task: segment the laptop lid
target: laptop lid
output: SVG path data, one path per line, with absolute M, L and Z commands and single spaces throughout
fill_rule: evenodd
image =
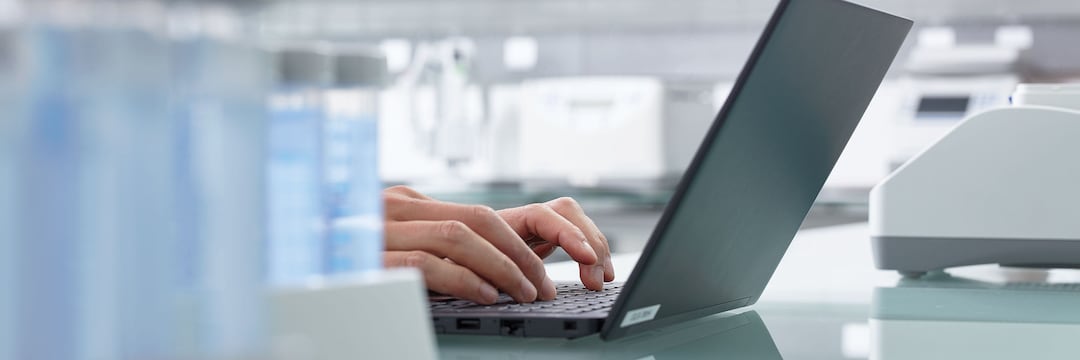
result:
M 603 328 L 601 337 L 611 339 L 752 304 L 758 299 L 814 201 L 896 55 L 913 22 L 908 20 L 840 0 L 781 0 L 736 83 L 731 95 L 720 111 L 666 209 Z

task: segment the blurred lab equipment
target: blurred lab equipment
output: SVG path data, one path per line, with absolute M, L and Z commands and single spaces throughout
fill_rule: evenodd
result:
M 664 175 L 662 124 L 663 87 L 660 80 L 648 78 L 569 78 L 530 80 L 522 84 L 522 117 L 519 130 L 521 167 L 522 176 L 531 179 L 561 180 L 577 186 L 596 187 L 602 179 L 656 179 Z
M 386 139 L 381 147 L 380 171 L 387 182 L 419 182 L 434 186 L 458 187 L 463 184 L 463 174 L 476 156 L 477 141 L 484 119 L 483 95 L 480 87 L 472 83 L 471 69 L 476 50 L 473 42 L 466 38 L 450 38 L 436 42 L 425 42 L 417 45 L 410 65 L 398 78 L 384 101 L 388 102 L 383 108 L 387 110 L 380 128 L 380 136 Z
M 905 67 L 906 73 L 898 82 L 903 101 L 899 108 L 892 134 L 889 138 L 892 143 L 889 156 L 892 168 L 897 167 L 940 138 L 965 118 L 996 107 L 1008 105 L 1009 96 L 1019 81 L 1018 71 L 1022 64 L 1022 54 L 1028 44 L 1002 40 L 991 44 L 956 44 L 954 30 L 947 28 L 926 28 L 919 33 L 919 42 L 909 56 Z
M 429 137 L 423 135 L 434 121 L 435 91 L 429 86 L 406 87 L 393 85 L 382 93 L 379 100 L 380 118 L 378 125 L 379 149 L 378 153 L 379 173 L 383 181 L 389 184 L 400 183 L 415 183 L 438 177 L 445 177 L 448 166 L 445 162 L 430 155 L 431 144 Z
M 1008 105 L 1009 94 L 1020 80 L 1014 75 L 988 75 L 984 76 L 941 76 L 910 77 L 899 80 L 905 101 L 901 105 L 892 137 L 894 143 L 890 160 L 894 167 L 902 164 L 955 127 L 962 119 L 993 108 Z
M 480 136 L 478 154 L 476 160 L 477 164 L 470 176 L 479 182 L 502 183 L 512 183 L 520 181 L 519 154 L 520 150 L 519 137 L 519 129 L 521 117 L 521 84 L 498 84 L 490 87 L 488 93 L 488 106 L 486 126 Z
M 675 92 L 658 79 L 645 77 L 576 77 L 529 80 L 522 84 L 519 132 L 520 143 L 519 152 L 521 177 L 532 182 L 552 182 L 556 184 L 589 187 L 605 186 L 654 187 L 680 175 L 688 164 L 709 123 L 708 116 L 712 104 L 707 91 L 698 92 L 701 96 L 672 97 Z
M 1042 106 L 1071 109 L 1080 111 L 1080 82 L 1075 83 L 1057 84 L 1022 84 L 1018 85 L 1016 90 L 1010 97 L 1012 104 L 1016 106 Z
M 414 270 L 382 271 L 382 184 L 378 176 L 379 96 L 387 73 L 387 61 L 379 52 L 354 45 L 326 45 L 313 49 L 285 49 L 279 55 L 280 87 L 270 100 L 270 119 L 268 197 L 270 216 L 270 289 L 267 294 L 270 308 L 269 341 L 271 353 L 280 359 L 331 359 L 355 357 L 434 359 L 434 342 L 420 274 Z
M 718 112 L 710 103 L 722 98 L 725 102 L 734 85 L 734 82 L 715 84 L 684 80 L 664 80 L 663 109 L 661 120 L 662 128 L 662 148 L 664 171 L 658 183 L 661 189 L 673 188 L 692 160 Z
M 326 92 L 326 114 L 324 156 L 324 198 L 326 202 L 324 212 L 330 225 L 327 236 L 325 268 L 328 274 L 381 269 L 382 239 L 382 185 L 377 171 L 378 101 L 379 92 L 386 76 L 386 59 L 378 53 L 363 49 L 339 48 L 335 49 L 334 62 L 334 87 Z
M 1080 228 L 1075 220 L 1080 216 L 1080 193 L 1076 186 L 1080 181 L 1080 162 L 1074 160 L 1080 148 L 1075 140 L 1080 134 L 1080 85 L 1052 85 L 1026 84 L 1020 86 L 1013 98 L 1017 102 L 1012 106 L 979 113 L 964 120 L 955 129 L 899 169 L 872 190 L 870 202 L 870 219 L 876 264 L 879 269 L 896 270 L 911 276 L 920 276 L 928 271 L 975 264 L 993 264 L 1040 267 L 1080 267 Z
M 20 47 L 23 43 L 19 36 L 18 22 L 9 17 L 0 17 L 0 359 L 15 359 L 15 352 L 17 328 L 15 301 L 15 285 L 18 280 L 15 255 L 19 252 L 17 237 L 19 233 L 18 224 L 15 217 L 17 213 L 18 176 L 21 142 L 27 135 L 24 130 L 26 121 L 23 112 L 25 102 L 21 97 L 25 95 L 24 83 L 21 74 L 25 66 Z
M 180 265 L 178 283 L 184 311 L 179 312 L 195 336 L 186 338 L 180 349 L 200 349 L 187 356 L 195 358 L 230 356 L 234 354 L 264 354 L 264 305 L 266 234 L 266 153 L 267 115 L 266 98 L 270 90 L 272 75 L 270 53 L 245 39 L 241 20 L 230 7 L 199 6 L 170 8 L 169 15 L 172 117 L 175 125 L 173 132 L 176 211 L 175 215 L 177 244 L 172 245 Z
M 167 115 L 167 48 L 165 40 L 140 21 L 161 21 L 160 9 L 153 6 L 123 8 L 131 17 L 118 17 L 116 11 L 87 4 L 48 3 L 32 9 L 32 18 L 25 29 L 30 84 L 29 137 L 25 146 L 19 203 L 22 226 L 16 259 L 18 321 L 17 358 L 141 358 L 162 356 L 176 350 L 170 341 L 178 324 L 168 298 L 172 283 L 161 281 L 173 277 L 177 260 L 171 252 L 176 240 L 173 233 L 171 192 L 174 177 L 170 167 L 172 123 Z M 70 12 L 85 12 L 86 18 L 69 18 Z
M 0 357 L 24 359 L 127 359 L 172 358 L 213 359 L 263 356 L 262 203 L 264 72 L 259 72 L 261 56 L 233 57 L 254 47 L 242 42 L 230 43 L 201 30 L 205 15 L 231 18 L 227 8 L 175 12 L 161 3 L 36 2 L 26 4 L 24 19 L 9 35 L 15 46 L 10 49 L 18 80 L 0 87 L 15 86 L 18 93 L 4 99 L 3 134 L 20 137 L 2 145 L 14 151 L 0 157 L 0 168 L 14 164 L 13 179 L 0 174 L 0 190 L 13 192 L 3 206 L 19 228 L 4 227 L 3 257 L 10 257 L 0 283 L 0 316 L 3 320 Z M 238 95 L 248 96 L 251 112 L 235 113 Z M 9 111 L 6 100 L 19 99 Z
M 268 271 L 271 284 L 283 284 L 301 281 L 308 277 L 320 275 L 324 272 L 325 254 L 324 241 L 327 225 L 323 215 L 324 135 L 325 114 L 323 93 L 332 81 L 332 58 L 326 47 L 316 45 L 305 48 L 285 48 L 278 53 L 278 87 L 269 99 L 269 124 L 267 182 L 269 257 Z

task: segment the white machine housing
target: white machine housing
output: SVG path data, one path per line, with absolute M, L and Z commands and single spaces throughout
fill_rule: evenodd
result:
M 712 120 L 711 98 L 706 84 L 684 84 L 666 83 L 657 78 L 625 76 L 597 76 L 538 79 L 522 83 L 519 154 L 521 178 L 531 182 L 556 181 L 583 187 L 610 185 L 650 185 L 669 177 L 677 178 L 686 168 Z
M 1006 42 L 982 45 L 970 44 L 959 45 L 955 43 L 955 33 L 950 29 L 945 32 L 951 38 L 943 42 L 935 38 L 941 35 L 932 28 L 920 30 L 918 44 L 911 52 L 905 65 L 905 75 L 898 82 L 902 101 L 895 115 L 894 127 L 889 136 L 889 160 L 891 168 L 896 168 L 952 130 L 961 120 L 990 109 L 1009 105 L 1009 95 L 1020 81 L 1016 73 L 1021 64 L 1024 47 Z
M 965 118 L 992 109 L 1009 105 L 1009 95 L 1020 81 L 1014 74 L 990 74 L 986 75 L 951 76 L 927 75 L 908 76 L 900 80 L 897 85 L 902 101 L 896 109 L 895 122 L 889 138 L 891 143 L 889 157 L 894 167 L 904 163 L 949 132 Z
M 1025 105 L 991 110 L 970 117 L 937 142 L 890 175 L 873 189 L 870 196 L 870 226 L 876 263 L 879 268 L 916 276 L 928 271 L 975 264 L 994 264 L 1045 267 L 1077 267 L 1080 263 L 1080 163 L 1076 156 L 1080 153 L 1080 111 L 1061 107 Z

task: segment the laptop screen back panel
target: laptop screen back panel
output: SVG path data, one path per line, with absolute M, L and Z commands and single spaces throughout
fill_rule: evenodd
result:
M 722 110 L 709 131 L 661 219 L 603 328 L 602 337 L 609 339 L 751 304 L 757 300 L 810 208 L 895 57 L 911 26 L 911 21 L 845 2 L 833 0 L 781 1 Z

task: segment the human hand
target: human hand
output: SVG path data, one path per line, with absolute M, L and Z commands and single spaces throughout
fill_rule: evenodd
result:
M 383 260 L 388 267 L 408 266 L 419 268 L 424 274 L 428 289 L 486 304 L 495 303 L 498 294 L 496 288 L 501 289 L 519 302 L 555 299 L 555 286 L 546 274 L 541 260 L 560 246 L 581 264 L 606 266 L 605 280 L 613 279 L 606 242 L 580 208 L 564 199 L 497 212 L 486 206 L 452 204 L 435 200 L 407 187 L 400 186 L 384 190 L 386 217 L 386 251 Z M 591 227 L 588 232 L 599 236 L 596 248 L 603 250 L 600 256 L 593 250 L 583 232 L 575 223 Z M 585 285 L 595 289 L 602 288 L 602 283 L 591 275 Z M 530 239 L 536 247 L 531 249 L 522 238 Z M 586 273 L 583 267 L 582 278 L 586 282 Z M 604 263 L 598 265 L 598 259 L 604 259 Z
M 500 210 L 499 214 L 532 249 L 541 258 L 545 258 L 555 251 L 555 247 L 562 247 L 579 265 L 580 278 L 586 287 L 593 290 L 602 290 L 604 282 L 614 281 L 614 271 L 610 257 L 610 249 L 607 239 L 595 224 L 584 212 L 580 205 L 572 198 L 564 197 L 541 204 L 533 204 L 515 208 Z

